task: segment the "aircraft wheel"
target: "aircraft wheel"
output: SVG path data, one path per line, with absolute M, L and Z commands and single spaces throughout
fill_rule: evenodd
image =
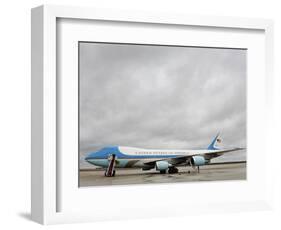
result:
M 168 172 L 169 174 L 173 174 L 178 173 L 178 169 L 176 167 L 173 167 L 169 168 Z
M 115 169 L 112 174 L 113 178 L 115 175 Z
M 166 170 L 162 170 L 161 169 L 160 174 L 166 174 Z

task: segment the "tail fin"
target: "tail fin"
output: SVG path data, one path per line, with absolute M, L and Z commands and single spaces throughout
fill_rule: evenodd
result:
M 218 150 L 218 147 L 217 149 L 216 145 L 217 142 L 221 142 L 221 140 L 217 137 L 219 137 L 219 132 L 208 147 L 207 149 L 210 150 Z

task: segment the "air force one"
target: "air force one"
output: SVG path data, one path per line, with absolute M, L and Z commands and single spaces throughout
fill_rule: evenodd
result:
M 142 170 L 150 170 L 154 168 L 162 174 L 164 174 L 168 171 L 169 174 L 178 173 L 177 166 L 190 166 L 195 169 L 197 169 L 199 173 L 199 167 L 210 163 L 212 159 L 220 156 L 226 153 L 237 151 L 244 148 L 236 148 L 220 149 L 217 147 L 217 143 L 220 143 L 219 134 L 217 134 L 210 144 L 206 149 L 188 150 L 168 150 L 146 149 L 127 147 L 118 146 L 114 147 L 105 147 L 98 151 L 89 153 L 85 159 L 89 163 L 94 165 L 99 166 L 105 169 L 105 176 L 115 176 L 115 168 L 142 168 Z

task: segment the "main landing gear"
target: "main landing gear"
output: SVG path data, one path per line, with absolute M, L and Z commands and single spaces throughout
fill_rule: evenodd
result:
M 178 173 L 178 169 L 175 167 L 169 167 L 168 172 L 169 174 L 173 174 Z M 160 170 L 160 174 L 166 174 L 167 170 Z
M 173 174 L 178 173 L 178 169 L 175 167 L 170 167 L 168 170 L 169 175 L 170 174 Z

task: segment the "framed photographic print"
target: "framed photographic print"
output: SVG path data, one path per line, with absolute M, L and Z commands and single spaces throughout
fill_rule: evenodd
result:
M 253 210 L 270 208 L 272 182 L 270 165 L 264 163 L 270 156 L 269 146 L 271 133 L 270 116 L 272 109 L 271 85 L 273 80 L 272 71 L 272 24 L 271 20 L 218 17 L 198 17 L 194 16 L 138 12 L 127 12 L 56 6 L 42 6 L 32 10 L 32 219 L 43 224 L 71 222 L 183 215 L 198 213 Z
M 80 155 L 79 186 L 119 185 L 200 181 L 229 180 L 246 180 L 246 60 L 247 48 L 197 47 L 187 46 L 86 42 L 82 41 L 78 43 L 79 55 L 79 149 Z M 223 142 L 221 137 L 224 132 L 225 147 L 219 147 Z M 163 176 L 158 174 L 171 174 Z

